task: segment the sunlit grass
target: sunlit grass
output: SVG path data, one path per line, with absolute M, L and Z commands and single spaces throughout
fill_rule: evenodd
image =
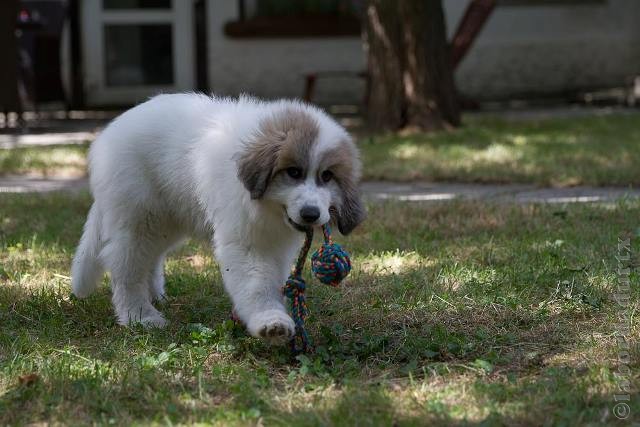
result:
M 369 254 L 360 258 L 356 258 L 355 261 L 361 271 L 367 274 L 376 275 L 388 275 L 405 273 L 410 270 L 428 266 L 434 262 L 414 252 L 403 252 L 397 251 L 382 252 L 377 254 Z
M 424 180 L 509 183 L 513 182 L 560 186 L 581 185 L 640 185 L 640 169 L 635 166 L 640 162 L 640 114 L 613 115 L 536 120 L 509 121 L 485 117 L 468 117 L 463 128 L 456 131 L 422 135 L 401 136 L 395 135 L 378 136 L 361 140 L 365 166 L 364 171 L 365 179 L 382 179 L 398 181 Z
M 421 180 L 508 183 L 528 183 L 557 186 L 588 185 L 640 185 L 640 114 L 612 114 L 600 116 L 535 120 L 508 121 L 490 117 L 471 116 L 466 118 L 464 127 L 456 131 L 422 135 L 382 135 L 360 138 L 359 144 L 363 152 L 365 179 L 373 180 L 380 179 L 399 181 Z M 70 145 L 54 147 L 32 147 L 13 149 L 0 149 L 0 174 L 65 175 L 77 176 L 86 173 L 86 153 L 89 145 Z
M 38 176 L 81 176 L 85 174 L 87 165 L 86 156 L 88 149 L 88 144 L 86 145 L 69 145 L 24 147 L 8 149 L 0 149 L 0 175 L 9 174 L 26 174 Z
M 390 203 L 369 206 L 369 220 L 348 238 L 335 236 L 352 254 L 354 271 L 341 289 L 331 289 L 309 279 L 310 332 L 317 346 L 316 353 L 291 364 L 287 349 L 269 348 L 228 321 L 230 304 L 222 289 L 220 273 L 205 244 L 192 242 L 171 256 L 166 267 L 168 300 L 161 308 L 172 324 L 163 331 L 116 326 L 107 285 L 86 301 L 77 301 L 69 292 L 69 264 L 91 199 L 86 195 L 51 195 L 0 195 L 0 425 L 47 422 L 69 424 L 167 424 L 386 425 L 449 425 L 453 423 L 593 425 L 615 421 L 609 409 L 616 386 L 614 324 L 618 313 L 610 298 L 616 286 L 617 237 L 626 234 L 635 235 L 640 206 L 636 201 L 604 205 L 543 206 L 537 205 L 512 206 L 455 202 L 431 205 Z M 638 260 L 632 260 L 632 311 L 638 310 Z M 632 382 L 640 380 L 639 352 L 634 347 L 631 357 Z M 631 340 L 638 340 L 638 327 L 633 325 Z

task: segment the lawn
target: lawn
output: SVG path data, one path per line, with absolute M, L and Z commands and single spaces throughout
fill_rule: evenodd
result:
M 38 176 L 80 176 L 86 174 L 86 157 L 88 149 L 88 144 L 80 145 L 36 146 L 7 149 L 0 149 L 0 176 L 4 174 L 9 175 L 26 174 Z
M 488 117 L 466 117 L 464 128 L 451 132 L 407 136 L 389 135 L 361 139 L 365 167 L 365 178 L 404 181 L 416 180 L 501 183 L 531 183 L 545 186 L 604 185 L 640 185 L 640 114 L 611 114 L 576 118 L 558 118 L 539 120 L 506 120 Z
M 484 116 L 467 116 L 464 128 L 451 132 L 406 136 L 392 135 L 364 136 L 359 139 L 365 165 L 363 172 L 366 180 L 410 181 L 415 180 L 506 183 L 531 183 L 543 186 L 606 185 L 640 185 L 640 114 L 618 114 L 596 116 L 534 120 L 507 120 Z M 85 173 L 87 145 L 69 145 L 57 147 L 33 147 L 8 150 L 0 148 L 0 175 L 27 173 L 38 175 L 80 175 Z
M 330 289 L 314 282 L 309 288 L 310 332 L 317 345 L 316 353 L 291 362 L 286 348 L 271 348 L 245 334 L 228 319 L 230 304 L 223 292 L 219 270 L 203 245 L 192 242 L 171 256 L 167 266 L 168 300 L 162 308 L 172 324 L 165 330 L 146 330 L 116 326 L 107 285 L 88 300 L 79 301 L 69 295 L 69 265 L 90 201 L 88 194 L 0 195 L 0 424 L 55 423 L 72 424 L 337 425 L 619 425 L 612 413 L 617 352 L 614 332 L 619 309 L 612 301 L 616 283 L 618 236 L 638 236 L 639 202 L 558 206 L 454 202 L 430 205 L 393 203 L 369 205 L 369 220 L 351 236 L 337 239 L 351 251 L 355 269 L 341 289 Z M 631 318 L 638 309 L 638 256 L 631 258 Z M 632 384 L 640 384 L 640 353 L 633 346 L 630 366 Z M 637 343 L 639 329 L 633 325 L 629 339 Z M 640 245 L 634 239 L 631 250 L 637 255 Z M 630 408 L 639 411 L 633 395 Z

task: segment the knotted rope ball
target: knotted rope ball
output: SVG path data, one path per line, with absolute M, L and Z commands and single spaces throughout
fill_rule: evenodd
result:
M 323 230 L 325 241 L 321 248 L 312 254 L 311 265 L 312 271 L 318 280 L 323 283 L 332 286 L 338 286 L 343 279 L 348 275 L 351 270 L 351 264 L 349 256 L 342 248 L 339 244 L 332 242 L 329 227 L 325 226 Z
M 306 232 L 306 238 L 293 271 L 287 280 L 283 288 L 283 293 L 290 301 L 291 315 L 296 327 L 296 333 L 291 342 L 292 352 L 296 354 L 304 352 L 308 352 L 312 349 L 310 339 L 303 323 L 308 315 L 305 297 L 306 285 L 302 276 L 305 261 L 313 239 L 313 230 L 309 228 Z M 321 282 L 336 287 L 348 275 L 351 269 L 351 263 L 348 255 L 339 245 L 332 242 L 329 225 L 323 226 L 324 242 L 321 248 L 312 255 L 312 271 Z

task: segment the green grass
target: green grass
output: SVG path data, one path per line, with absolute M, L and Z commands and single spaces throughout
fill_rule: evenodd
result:
M 528 183 L 558 186 L 589 185 L 640 185 L 640 115 L 636 114 L 613 115 L 537 120 L 508 121 L 484 117 L 470 117 L 465 120 L 465 127 L 452 132 L 406 136 L 390 135 L 363 139 L 360 144 L 363 151 L 365 179 L 403 181 L 421 180 L 504 183 Z
M 351 252 L 355 270 L 341 289 L 330 289 L 315 282 L 309 286 L 310 330 L 318 351 L 291 364 L 287 349 L 267 347 L 228 321 L 230 304 L 223 292 L 219 270 L 203 245 L 192 242 L 171 257 L 167 266 L 168 301 L 161 309 L 172 323 L 165 331 L 117 327 L 110 305 L 110 293 L 106 284 L 90 299 L 79 301 L 69 295 L 69 265 L 90 201 L 88 195 L 0 195 L 0 425 L 37 423 L 92 424 L 345 425 L 618 425 L 610 410 L 617 386 L 614 375 L 616 354 L 614 329 L 618 311 L 611 300 L 616 284 L 617 238 L 626 234 L 636 238 L 640 204 L 628 200 L 609 205 L 499 205 L 464 202 L 431 205 L 390 203 L 369 206 L 369 220 L 350 237 L 337 239 Z M 632 302 L 628 313 L 638 312 L 638 256 L 631 259 Z M 630 366 L 634 385 L 640 382 L 640 353 L 632 346 Z M 637 343 L 638 327 L 633 325 L 630 340 Z M 636 255 L 640 247 L 634 240 L 633 250 Z
M 17 174 L 28 174 L 42 176 L 62 175 L 69 176 L 78 176 L 86 174 L 86 156 L 88 149 L 88 144 L 84 145 L 69 145 L 24 147 L 8 149 L 0 149 L 0 175 Z
M 611 115 L 537 120 L 502 120 L 497 118 L 472 116 L 466 118 L 464 127 L 456 131 L 406 136 L 388 135 L 361 138 L 359 142 L 363 153 L 365 180 L 411 181 L 416 180 L 505 183 L 527 183 L 557 186 L 590 185 L 640 185 L 640 114 L 612 114 Z M 33 147 L 8 150 L 0 148 L 0 175 L 28 173 L 39 175 L 81 175 L 85 173 L 87 145 L 70 145 L 55 147 Z

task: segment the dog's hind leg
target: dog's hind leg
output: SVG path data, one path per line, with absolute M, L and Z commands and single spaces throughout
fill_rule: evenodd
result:
M 101 215 L 96 203 L 94 203 L 90 210 L 84 227 L 84 231 L 75 253 L 72 265 L 72 288 L 73 294 L 80 298 L 84 298 L 90 295 L 97 287 L 104 273 L 104 270 L 98 257 L 99 253 L 103 246 L 103 242 L 101 238 Z
M 151 274 L 149 282 L 149 288 L 152 300 L 155 301 L 160 301 L 164 300 L 165 294 L 165 281 L 164 270 L 165 256 L 163 253 L 159 258 Z
M 180 246 L 186 238 L 176 225 L 170 224 L 159 233 L 156 239 L 151 243 L 152 247 L 157 248 L 161 253 L 156 260 L 150 275 L 148 284 L 152 301 L 164 301 L 165 297 L 165 280 L 164 267 L 167 255 L 172 250 Z M 168 232 L 167 228 L 173 230 Z
M 140 230 L 135 231 L 119 228 L 110 238 L 101 255 L 107 269 L 111 272 L 112 290 L 112 300 L 118 321 L 122 325 L 140 323 L 148 327 L 164 327 L 167 323 L 163 316 L 152 304 L 152 294 L 149 285 L 155 260 L 161 255 L 151 239 Z

